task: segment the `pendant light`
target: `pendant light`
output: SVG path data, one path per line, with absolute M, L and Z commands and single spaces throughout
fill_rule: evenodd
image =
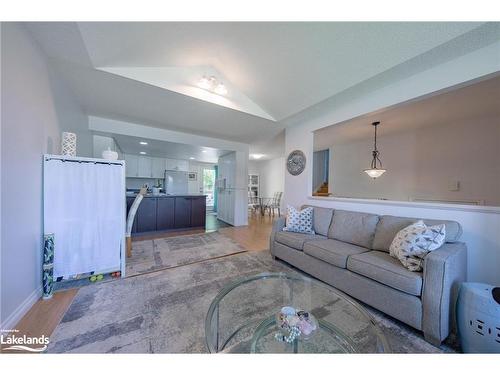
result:
M 365 169 L 364 172 L 369 176 L 374 179 L 375 179 L 383 175 L 386 171 L 387 170 L 382 168 L 382 164 L 379 158 L 379 152 L 377 149 L 377 126 L 381 123 L 378 121 L 371 123 L 374 127 L 374 149 L 372 152 L 373 159 L 372 160 L 370 169 Z M 380 167 L 379 169 L 377 166 L 377 160 Z

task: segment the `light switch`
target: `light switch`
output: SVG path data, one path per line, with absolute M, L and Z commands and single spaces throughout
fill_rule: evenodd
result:
M 457 180 L 450 180 L 448 184 L 448 190 L 451 191 L 459 191 L 460 189 L 460 182 Z

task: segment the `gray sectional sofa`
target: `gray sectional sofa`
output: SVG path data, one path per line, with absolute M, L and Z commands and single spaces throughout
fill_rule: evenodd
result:
M 279 218 L 274 224 L 270 239 L 270 248 L 272 255 L 333 286 L 359 300 L 423 332 L 426 340 L 437 346 L 449 335 L 454 319 L 454 306 L 460 282 L 465 281 L 467 257 L 466 245 L 458 241 L 462 232 L 460 224 L 454 221 L 434 220 L 423 220 L 428 225 L 445 224 L 446 242 L 443 246 L 427 255 L 425 259 L 423 272 L 412 272 L 403 267 L 399 261 L 389 255 L 389 247 L 397 232 L 418 219 L 329 209 L 314 206 L 313 226 L 316 234 L 312 235 L 287 232 L 282 230 L 285 224 L 285 218 Z

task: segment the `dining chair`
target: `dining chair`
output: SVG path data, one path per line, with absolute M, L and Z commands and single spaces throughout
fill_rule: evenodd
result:
M 279 218 L 281 215 L 280 211 L 281 207 L 281 201 L 283 193 L 284 192 L 275 192 L 272 199 L 271 204 L 268 206 L 269 210 L 269 214 L 270 216 L 272 212 L 273 217 L 275 215 L 274 210 L 277 209 Z

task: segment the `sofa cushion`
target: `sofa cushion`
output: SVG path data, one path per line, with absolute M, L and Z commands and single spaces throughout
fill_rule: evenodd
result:
M 371 251 L 360 254 L 356 254 L 349 257 L 347 264 L 347 269 L 381 283 L 409 294 L 420 296 L 422 288 L 422 272 L 412 272 L 406 269 L 397 259 L 393 258 L 387 253 L 379 251 Z
M 308 207 L 301 210 L 298 210 L 292 206 L 288 205 L 287 208 L 286 225 L 283 229 L 283 231 L 294 232 L 299 233 L 314 234 L 313 225 L 313 207 Z
M 390 256 L 398 259 L 402 264 L 406 268 L 411 271 L 422 271 L 425 257 L 428 253 L 437 249 L 444 244 L 445 236 L 445 224 L 433 226 L 426 226 L 421 219 L 415 223 L 399 231 L 392 243 L 389 250 Z
M 369 250 L 363 247 L 332 239 L 322 239 L 320 240 L 315 240 L 309 241 L 304 244 L 304 252 L 309 255 L 316 258 L 338 267 L 345 268 L 347 267 L 347 260 L 350 255 L 359 254 L 369 251 Z
M 316 234 L 319 234 L 327 237 L 329 228 L 331 223 L 334 210 L 329 208 L 318 207 L 305 205 L 301 209 L 308 207 L 313 207 L 313 228 Z
M 378 215 L 366 213 L 339 210 L 335 210 L 330 228 L 327 237 L 371 249 L 376 227 L 379 219 Z
M 391 244 L 398 232 L 408 226 L 418 221 L 420 219 L 414 218 L 401 217 L 386 215 L 381 216 L 376 228 L 375 235 L 373 242 L 373 249 L 388 252 Z M 454 221 L 440 220 L 435 220 L 423 219 L 424 223 L 429 226 L 444 224 L 445 226 L 445 242 L 457 242 L 462 234 L 462 229 L 459 223 Z
M 293 248 L 297 250 L 303 250 L 304 242 L 312 240 L 323 239 L 326 237 L 312 234 L 307 234 L 292 232 L 285 232 L 281 231 L 276 233 L 275 237 L 275 241 Z

